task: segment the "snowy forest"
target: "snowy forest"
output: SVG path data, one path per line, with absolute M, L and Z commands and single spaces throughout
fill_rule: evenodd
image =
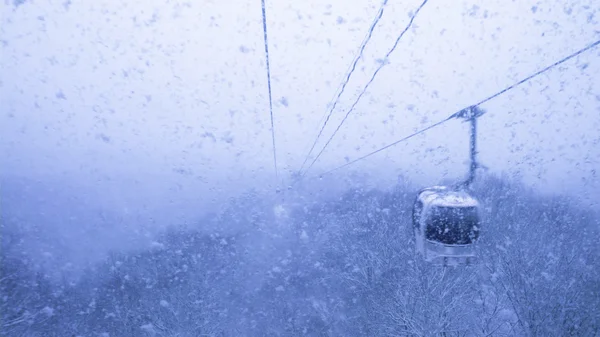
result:
M 515 179 L 486 175 L 472 186 L 484 209 L 482 232 L 478 245 L 478 262 L 473 266 L 437 267 L 425 263 L 415 252 L 411 228 L 411 208 L 417 188 L 405 181 L 387 190 L 354 187 L 340 194 L 320 198 L 307 192 L 288 193 L 284 203 L 286 212 L 273 213 L 273 200 L 251 191 L 230 202 L 227 208 L 198 220 L 196 225 L 172 227 L 158 238 L 146 250 L 113 251 L 104 259 L 75 279 L 50 277 L 21 247 L 27 234 L 19 231 L 18 216 L 4 208 L 2 223 L 1 331 L 3 336 L 595 336 L 600 335 L 600 248 L 598 244 L 600 216 L 563 197 L 539 195 Z

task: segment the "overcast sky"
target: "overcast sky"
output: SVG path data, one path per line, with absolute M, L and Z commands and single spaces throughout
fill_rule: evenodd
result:
M 171 202 L 191 203 L 212 198 L 219 190 L 238 191 L 248 186 L 275 183 L 273 167 L 260 1 L 115 1 L 6 1 L 2 6 L 1 104 L 0 113 L 2 173 L 35 177 L 58 176 L 89 185 L 124 207 L 140 199 L 160 203 L 169 190 Z M 411 28 L 311 173 L 318 174 L 387 144 L 494 93 L 537 70 L 593 42 L 600 39 L 600 7 L 596 1 L 454 1 L 430 0 L 418 15 Z M 482 106 L 489 113 L 480 119 L 480 159 L 492 172 L 522 175 L 526 182 L 545 192 L 598 194 L 600 158 L 600 53 L 599 47 Z M 280 169 L 284 179 L 300 167 L 329 104 L 379 7 L 380 1 L 267 1 L 276 144 Z M 435 184 L 444 179 L 461 178 L 467 173 L 468 131 L 466 123 L 454 121 L 338 172 L 366 170 L 392 183 L 399 172 L 424 185 Z M 421 1 L 390 1 L 317 148 L 324 144 Z

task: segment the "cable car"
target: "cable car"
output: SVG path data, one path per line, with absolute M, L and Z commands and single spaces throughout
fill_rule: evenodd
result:
M 436 264 L 450 265 L 471 264 L 476 260 L 475 244 L 479 236 L 480 228 L 480 207 L 477 199 L 464 190 L 442 186 L 435 186 L 420 190 L 413 206 L 413 228 L 417 253 L 421 254 L 426 261 Z

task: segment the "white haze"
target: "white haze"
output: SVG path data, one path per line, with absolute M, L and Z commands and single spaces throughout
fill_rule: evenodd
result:
M 64 239 L 64 245 L 85 261 L 86 251 L 136 245 L 167 225 L 191 223 L 251 187 L 270 195 L 278 185 L 273 170 L 260 1 L 100 1 L 74 2 L 68 1 L 6 1 L 2 6 L 0 116 L 0 150 L 2 181 L 39 188 L 47 195 L 40 203 L 57 212 L 53 216 L 35 215 L 45 228 Z M 599 7 L 595 1 L 493 1 L 429 1 L 380 74 L 311 172 L 316 175 L 383 146 L 494 93 L 545 66 L 600 38 Z M 597 174 L 600 161 L 600 49 L 594 49 L 482 106 L 489 113 L 480 120 L 480 160 L 492 172 L 518 176 L 540 191 L 581 197 L 584 204 L 597 207 L 600 185 Z M 378 7 L 380 2 L 313 1 L 269 2 L 267 7 L 277 149 L 281 177 L 287 186 L 291 174 L 300 167 L 321 120 Z M 462 177 L 466 172 L 468 130 L 466 124 L 454 121 L 336 173 L 340 177 L 355 171 L 368 173 L 380 187 L 394 184 L 399 173 L 424 186 Z M 323 145 L 421 1 L 391 1 L 318 146 Z M 103 211 L 92 212 L 83 206 L 75 221 L 68 222 L 67 200 L 73 197 Z M 89 231 L 74 231 L 84 221 L 99 234 L 92 239 Z M 104 211 L 121 220 L 108 226 Z M 53 198 L 57 188 L 70 197 Z M 42 206 L 32 204 L 29 213 Z

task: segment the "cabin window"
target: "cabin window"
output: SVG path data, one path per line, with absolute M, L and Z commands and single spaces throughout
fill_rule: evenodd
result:
M 426 233 L 426 239 L 446 244 L 470 244 L 478 238 L 479 232 L 479 219 L 478 212 L 476 207 L 449 207 L 433 206 L 428 217 Z

